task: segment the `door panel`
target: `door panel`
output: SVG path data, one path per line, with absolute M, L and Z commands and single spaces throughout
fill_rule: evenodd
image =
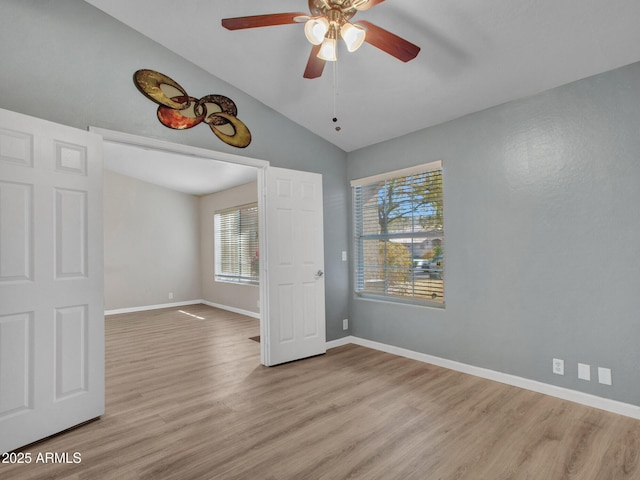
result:
M 89 323 L 88 314 L 88 305 L 83 305 L 56 309 L 55 330 L 55 367 L 54 371 L 56 379 L 56 401 L 62 400 L 67 397 L 88 391 L 88 352 L 89 348 L 87 335 Z
M 0 452 L 12 450 L 101 415 L 104 411 L 104 338 L 102 200 L 102 138 L 98 135 L 0 109 Z
M 32 346 L 33 332 L 33 312 L 24 312 L 0 316 L 0 376 L 6 384 L 13 387 L 0 389 L 0 422 L 5 417 L 16 414 L 31 408 L 33 391 L 33 350 Z
M 265 172 L 266 182 L 266 221 L 268 260 L 267 270 L 268 284 L 268 304 L 267 315 L 263 317 L 264 336 L 267 340 L 263 362 L 269 366 L 325 353 L 326 349 L 326 340 L 324 290 L 324 276 L 318 273 L 324 271 L 322 184 L 322 175 L 272 167 L 268 167 Z
M 55 189 L 55 253 L 56 279 L 82 278 L 87 276 L 87 242 L 88 236 L 87 213 L 87 192 L 64 189 Z
M 0 181 L 0 283 L 10 283 L 32 280 L 33 250 L 33 186 L 28 184 Z

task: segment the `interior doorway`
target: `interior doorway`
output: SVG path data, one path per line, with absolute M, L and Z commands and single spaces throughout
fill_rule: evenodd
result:
M 259 240 L 258 240 L 259 284 L 259 295 L 258 299 L 260 328 L 260 360 L 263 365 L 271 366 L 326 353 L 326 329 L 324 283 L 323 207 L 322 174 L 274 167 L 266 161 L 101 129 L 91 128 L 92 131 L 101 135 L 105 143 L 129 146 L 196 159 L 207 167 L 214 163 L 249 170 L 256 173 Z
M 254 181 L 256 185 L 255 198 L 258 204 L 260 229 L 264 226 L 264 210 L 262 188 L 264 181 L 264 171 L 270 162 L 219 152 L 108 130 L 90 127 L 91 131 L 100 134 L 104 140 L 105 166 L 109 165 L 111 171 L 168 189 L 192 195 L 202 196 L 204 201 L 220 192 L 242 189 L 242 185 Z M 258 313 L 249 315 L 260 319 L 260 334 L 264 338 L 265 325 L 262 305 L 265 297 L 267 278 L 263 275 L 265 256 L 260 254 L 259 260 L 260 282 L 257 300 Z M 219 306 L 238 313 L 250 313 L 241 309 L 235 309 L 226 305 L 206 302 L 213 306 Z M 265 364 L 264 342 L 260 342 L 261 363 Z M 263 235 L 260 235 L 260 251 L 264 252 Z M 173 303 L 169 298 L 167 304 Z

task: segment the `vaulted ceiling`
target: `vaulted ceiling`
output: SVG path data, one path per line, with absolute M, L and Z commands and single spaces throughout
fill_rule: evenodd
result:
M 368 44 L 352 54 L 340 48 L 338 63 L 327 63 L 322 77 L 310 80 L 302 77 L 311 47 L 305 37 L 302 24 L 287 25 L 231 31 L 224 29 L 220 23 L 223 18 L 283 12 L 308 12 L 308 0 L 190 0 L 85 0 L 116 18 L 348 152 L 518 98 L 526 96 L 640 60 L 640 0 L 387 0 L 368 10 L 358 12 L 351 21 L 367 20 L 420 46 L 422 50 L 414 60 L 404 63 Z M 338 123 L 332 122 L 336 98 Z

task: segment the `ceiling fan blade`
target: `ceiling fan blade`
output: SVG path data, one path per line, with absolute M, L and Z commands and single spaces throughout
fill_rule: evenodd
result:
M 317 78 L 321 76 L 323 72 L 325 65 L 326 61 L 316 57 L 319 52 L 321 45 L 314 45 L 311 50 L 309 58 L 303 77 L 309 79 Z
M 367 31 L 364 41 L 404 62 L 411 60 L 416 57 L 420 50 L 420 47 L 382 28 L 367 21 L 361 20 L 357 22 L 366 27 Z
M 234 30 L 261 27 L 299 23 L 296 17 L 308 17 L 306 13 L 293 12 L 289 13 L 283 13 L 259 15 L 242 17 L 228 18 L 222 20 L 222 26 L 230 30 Z
M 360 11 L 369 9 L 376 5 L 381 3 L 386 0 L 368 0 L 368 1 L 360 6 L 356 6 L 355 8 Z

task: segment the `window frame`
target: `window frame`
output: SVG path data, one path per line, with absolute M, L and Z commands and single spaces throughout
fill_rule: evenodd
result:
M 252 203 L 219 210 L 214 212 L 214 220 L 213 224 L 214 232 L 214 279 L 216 282 L 229 283 L 240 285 L 253 285 L 258 286 L 260 282 L 259 255 L 259 207 L 257 201 Z M 249 210 L 255 210 L 255 221 L 249 225 L 255 228 L 255 239 L 251 240 L 248 247 L 256 249 L 256 254 L 250 259 L 245 258 L 251 254 L 243 255 L 242 248 L 237 248 L 237 252 L 238 273 L 228 272 L 223 272 L 223 249 L 221 234 L 223 232 L 220 224 L 222 215 L 235 214 L 241 216 L 243 211 Z M 253 267 L 254 261 L 258 272 L 254 275 L 247 275 L 242 273 L 243 265 L 246 267 L 247 260 Z M 240 224 L 237 226 L 238 230 L 242 227 L 241 219 L 237 219 Z M 238 231 L 238 238 L 244 232 Z M 228 254 L 227 257 L 234 256 Z M 254 233 L 251 230 L 249 234 Z
M 353 243 L 354 260 L 353 269 L 354 293 L 358 298 L 388 301 L 397 303 L 444 308 L 446 304 L 445 297 L 444 252 L 445 237 L 444 220 L 444 172 L 441 160 L 353 180 L 349 183 L 352 187 Z M 400 232 L 382 234 L 379 230 L 377 234 L 365 233 L 364 217 L 366 211 L 362 197 L 362 189 L 373 186 L 377 183 L 395 180 L 401 180 L 414 176 L 427 174 L 439 170 L 441 178 L 441 189 L 437 198 L 441 209 L 441 222 L 438 229 L 429 233 L 425 230 L 416 230 L 413 214 L 409 216 L 411 220 L 411 232 Z M 400 270 L 406 274 L 410 267 L 410 280 L 403 280 L 410 285 L 411 294 L 393 292 L 389 293 L 388 274 L 394 269 L 386 263 L 386 257 L 382 265 L 367 265 L 364 258 L 366 248 L 363 241 L 377 240 L 381 242 L 390 242 L 409 238 L 412 246 L 416 244 L 415 240 L 431 238 L 431 248 L 435 248 L 435 239 L 439 238 L 441 268 L 440 273 L 441 287 L 435 287 L 436 298 L 441 296 L 441 300 L 433 300 L 422 295 L 416 295 L 416 288 L 417 268 L 412 247 L 410 251 L 411 259 L 411 266 Z M 384 271 L 385 283 L 382 293 L 366 289 L 365 270 L 380 268 Z M 429 279 L 433 278 L 429 272 Z

